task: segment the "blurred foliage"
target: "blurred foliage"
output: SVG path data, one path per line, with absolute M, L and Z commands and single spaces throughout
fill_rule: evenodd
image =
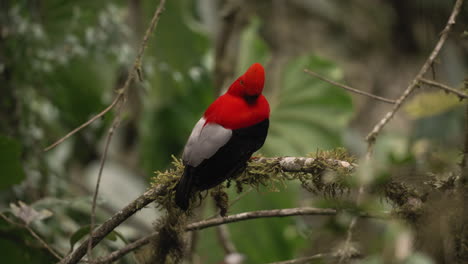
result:
M 0 135 L 0 164 L 2 164 L 2 172 L 4 176 L 2 177 L 2 181 L 0 181 L 0 190 L 2 190 L 12 186 L 12 185 L 20 183 L 25 177 L 22 165 L 21 164 L 21 152 L 20 145 L 17 141 Z
M 271 124 L 267 141 L 262 152 L 272 155 L 304 156 L 309 152 L 321 149 L 329 149 L 342 145 L 341 134 L 353 114 L 351 98 L 344 90 L 304 74 L 303 69 L 307 68 L 325 75 L 331 75 L 333 79 L 338 79 L 342 76 L 340 70 L 332 63 L 314 56 L 304 56 L 293 60 L 287 65 L 281 79 L 281 89 L 277 97 L 273 99 L 274 105 L 272 105 Z
M 109 113 L 50 152 L 43 153 L 43 148 L 78 126 L 106 107 L 112 100 L 133 59 L 143 31 L 130 21 L 141 18 L 143 28 L 148 23 L 156 4 L 154 0 L 124 1 L 5 0 L 0 6 L 0 161 L 3 175 L 0 179 L 0 210 L 16 220 L 30 222 L 32 228 L 60 252 L 64 253 L 88 235 L 90 196 L 83 183 L 87 167 L 99 158 L 105 133 L 114 114 Z M 148 180 L 153 171 L 170 167 L 171 155 L 179 156 L 192 127 L 215 97 L 212 81 L 214 38 L 199 26 L 198 0 L 167 1 L 164 12 L 143 59 L 143 80 L 134 84 L 131 90 L 136 102 L 128 101 L 120 128 L 114 140 L 119 146 L 124 137 L 130 137 L 135 144 L 119 150 L 124 158 L 115 160 L 124 164 L 130 163 Z M 350 95 L 341 89 L 304 74 L 302 69 L 307 68 L 334 80 L 343 81 L 343 71 L 333 62 L 316 54 L 303 53 L 290 58 L 278 78 L 278 89 L 264 88 L 272 109 L 270 132 L 261 153 L 270 156 L 304 156 L 322 149 L 331 149 L 348 143 L 361 146 L 360 138 L 351 136 L 349 125 L 355 109 Z M 446 177 L 447 171 L 454 169 L 459 158 L 458 145 L 461 135 L 461 103 L 455 98 L 440 92 L 424 92 L 415 96 L 406 107 L 407 113 L 417 121 L 409 134 L 390 132 L 381 135 L 375 149 L 375 164 L 359 173 L 346 184 L 353 186 L 363 182 L 377 185 L 388 181 L 391 175 L 412 180 L 419 177 L 426 179 L 429 173 L 435 179 Z M 293 258 L 321 245 L 320 237 L 327 232 L 342 237 L 351 215 L 342 215 L 313 223 L 305 218 L 258 219 L 229 225 L 234 242 L 240 252 L 247 256 L 247 263 L 259 263 Z M 258 192 L 247 195 L 232 208 L 230 213 L 264 209 L 295 207 L 299 204 L 354 209 L 353 203 L 345 200 L 313 199 L 302 190 L 299 183 L 288 183 L 278 192 L 270 192 L 271 188 L 259 187 Z M 3 263 L 50 263 L 56 261 L 26 230 L 0 219 L 0 245 Z M 246 26 L 240 36 L 240 51 L 236 70 L 239 75 L 253 62 L 270 63 L 276 51 L 269 48 L 262 32 L 265 21 L 256 16 Z M 379 253 L 386 250 L 386 245 L 395 245 L 399 235 L 408 231 L 406 226 L 392 223 L 378 225 L 384 236 L 370 239 L 374 246 L 370 256 L 362 263 L 384 263 Z M 202 263 L 216 263 L 222 260 L 223 253 L 213 229 L 202 231 L 198 247 Z M 114 231 L 98 250 L 103 254 L 115 249 L 114 240 L 125 241 L 126 237 Z M 361 207 L 372 210 L 388 210 L 389 204 L 373 197 Z M 432 263 L 428 258 L 416 252 L 401 263 Z M 103 205 L 96 215 L 99 222 L 109 216 Z M 138 11 L 130 11 L 129 4 L 139 2 Z M 229 197 L 236 197 L 234 188 L 229 188 Z
M 466 103 L 462 101 L 454 94 L 449 94 L 443 91 L 435 91 L 433 92 L 426 92 L 418 94 L 409 101 L 405 106 L 405 110 L 411 118 L 416 119 L 433 116 L 439 114 L 449 111 L 457 107 L 463 106 Z

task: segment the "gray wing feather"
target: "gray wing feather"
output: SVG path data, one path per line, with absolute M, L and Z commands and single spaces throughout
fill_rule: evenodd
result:
M 202 161 L 209 158 L 215 154 L 218 150 L 228 142 L 232 135 L 232 130 L 224 128 L 220 125 L 211 123 L 205 125 L 205 119 L 201 118 L 194 127 L 185 147 L 182 158 L 184 163 L 195 167 L 199 165 Z

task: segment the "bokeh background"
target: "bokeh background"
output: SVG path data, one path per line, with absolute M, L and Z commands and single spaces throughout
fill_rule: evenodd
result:
M 170 168 L 171 155 L 178 157 L 193 126 L 208 105 L 255 61 L 265 65 L 267 78 L 265 93 L 272 107 L 270 133 L 260 153 L 265 156 L 305 156 L 318 151 L 343 147 L 359 159 L 366 152 L 365 135 L 392 106 L 364 97 L 360 97 L 307 75 L 303 70 L 307 68 L 329 78 L 384 97 L 396 99 L 415 75 L 437 41 L 453 6 L 453 0 L 359 0 L 349 1 L 327 0 L 169 0 L 143 59 L 141 79 L 131 84 L 120 125 L 113 138 L 103 175 L 98 203 L 97 218 L 100 223 L 144 191 L 155 171 Z M 0 211 L 10 214 L 21 200 L 28 209 L 39 214 L 30 225 L 60 253 L 65 253 L 86 235 L 93 192 L 106 135 L 115 113 L 111 112 L 47 153 L 43 149 L 108 106 L 125 79 L 158 1 L 142 0 L 67 1 L 63 0 L 1 0 L 0 5 L 0 156 L 2 175 L 0 179 Z M 432 177 L 444 179 L 457 168 L 463 143 L 466 101 L 429 87 L 421 87 L 379 137 L 375 151 L 374 178 L 391 177 L 418 188 Z M 229 231 L 238 251 L 246 257 L 245 263 L 265 263 L 329 251 L 337 247 L 343 238 L 351 216 L 340 215 L 335 217 L 297 217 L 248 221 L 228 225 Z M 416 232 L 403 221 L 360 221 L 357 234 L 367 257 L 360 263 L 383 263 L 395 258 L 395 248 L 407 239 L 413 241 Z M 290 183 L 277 193 L 262 189 L 247 194 L 230 209 L 230 213 L 254 210 L 309 206 L 340 207 L 346 204 L 346 196 L 337 198 L 310 195 L 301 188 L 299 183 Z M 453 87 L 462 88 L 467 74 L 468 52 L 468 5 L 465 5 L 447 43 L 431 71 L 430 76 Z M 3 263 L 50 263 L 56 260 L 24 229 L 0 220 L 0 250 Z M 151 206 L 129 220 L 98 248 L 99 255 L 109 252 L 152 231 L 152 224 L 161 213 Z M 221 263 L 225 257 L 214 228 L 198 232 L 193 263 Z M 416 243 L 404 258 L 407 263 L 441 263 L 437 244 Z M 372 198 L 365 205 L 378 211 L 392 209 L 386 199 Z M 214 211 L 210 201 L 196 217 L 211 216 Z M 137 263 L 140 255 L 125 257 L 120 263 Z

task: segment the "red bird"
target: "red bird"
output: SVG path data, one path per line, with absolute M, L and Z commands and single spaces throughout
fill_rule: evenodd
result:
M 263 146 L 268 131 L 270 110 L 268 102 L 262 94 L 265 77 L 264 69 L 260 63 L 254 63 L 245 73 L 232 83 L 227 92 L 218 98 L 208 107 L 203 116 L 195 125 L 185 146 L 182 158 L 185 167 L 184 172 L 176 188 L 175 202 L 182 210 L 187 210 L 189 206 L 189 200 L 195 192 L 209 189 L 220 184 L 225 180 L 234 176 L 245 168 L 247 162 L 253 153 Z

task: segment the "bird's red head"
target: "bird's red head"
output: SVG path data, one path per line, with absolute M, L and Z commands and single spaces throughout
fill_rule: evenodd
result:
M 263 90 L 265 79 L 265 73 L 264 69 L 262 65 L 258 63 L 255 63 L 250 66 L 248 70 L 233 83 L 229 88 L 228 93 L 235 95 L 242 96 L 257 96 L 261 94 Z

